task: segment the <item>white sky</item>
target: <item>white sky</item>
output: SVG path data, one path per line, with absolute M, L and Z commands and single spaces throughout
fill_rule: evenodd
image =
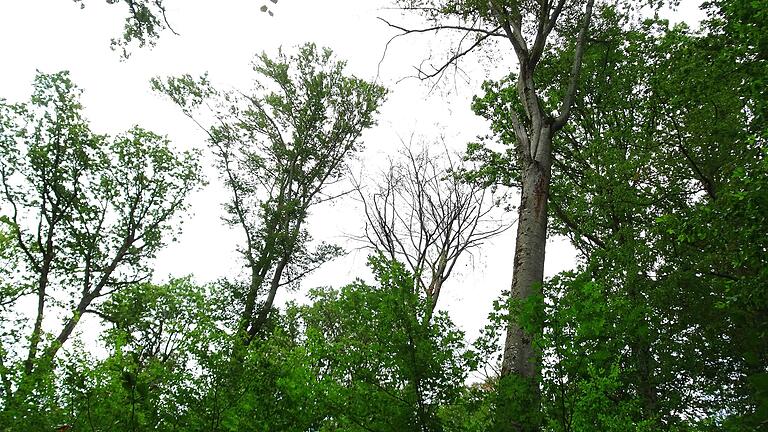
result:
M 212 81 L 221 86 L 247 88 L 251 78 L 250 61 L 257 52 L 275 53 L 278 47 L 290 48 L 308 41 L 332 48 L 339 57 L 348 61 L 348 72 L 367 79 L 375 79 L 386 41 L 394 34 L 376 16 L 398 17 L 396 13 L 382 9 L 392 4 L 386 0 L 282 0 L 272 7 L 275 17 L 259 12 L 260 0 L 166 0 L 169 20 L 181 37 L 165 32 L 154 49 L 133 49 L 131 58 L 123 62 L 109 47 L 109 40 L 122 30 L 125 5 L 108 6 L 104 0 L 87 0 L 84 11 L 70 0 L 0 0 L 0 97 L 14 102 L 28 99 L 36 69 L 48 73 L 69 69 L 74 82 L 84 90 L 83 105 L 94 132 L 116 134 L 137 125 L 169 136 L 177 148 L 206 148 L 203 135 L 168 101 L 150 91 L 148 82 L 151 77 L 209 72 Z M 471 113 L 469 103 L 484 78 L 501 77 L 510 66 L 511 51 L 491 58 L 473 58 L 467 67 L 473 79 L 469 82 L 458 81 L 455 87 L 431 92 L 428 84 L 400 78 L 412 74 L 412 67 L 431 53 L 439 57 L 442 40 L 429 37 L 400 39 L 391 45 L 379 71 L 379 82 L 391 89 L 388 101 L 382 108 L 378 127 L 365 134 L 366 150 L 361 160 L 367 171 L 373 171 L 399 148 L 399 137 L 407 137 L 414 133 L 428 140 L 444 136 L 449 146 L 458 152 L 474 137 L 488 133 L 486 123 Z M 234 249 L 240 237 L 220 222 L 225 192 L 219 187 L 215 170 L 206 168 L 211 185 L 191 198 L 193 215 L 186 219 L 180 241 L 167 247 L 156 260 L 155 279 L 193 274 L 198 282 L 206 282 L 238 272 L 241 267 Z M 515 230 L 511 229 L 475 254 L 474 264 L 464 267 L 445 289 L 441 302 L 457 324 L 473 336 L 483 326 L 492 302 L 510 284 Z M 314 211 L 310 229 L 316 239 L 345 244 L 344 234 L 359 234 L 362 215 L 352 202 L 344 201 Z M 347 257 L 331 263 L 306 280 L 302 292 L 313 286 L 328 285 L 341 286 L 366 273 L 364 253 L 352 253 Z M 566 241 L 554 239 L 548 245 L 546 271 L 548 276 L 575 265 L 575 253 Z M 702 16 L 693 0 L 687 0 L 677 12 L 668 14 L 672 21 L 697 22 Z M 278 301 L 301 297 L 301 293 L 279 293 Z M 506 220 L 513 220 L 516 215 L 507 213 Z

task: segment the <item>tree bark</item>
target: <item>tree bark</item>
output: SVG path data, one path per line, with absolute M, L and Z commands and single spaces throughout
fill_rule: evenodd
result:
M 543 294 L 542 289 L 548 216 L 547 209 L 551 171 L 551 128 L 547 124 L 540 130 L 536 158 L 527 158 L 522 173 L 522 185 L 513 269 L 513 278 L 510 295 L 513 304 L 522 308 L 526 303 L 539 301 Z M 497 430 L 521 431 L 539 431 L 539 409 L 540 354 L 534 340 L 543 332 L 543 324 L 537 316 L 522 316 L 518 313 L 508 325 L 503 356 L 500 387 L 504 413 L 497 417 Z M 526 310 L 539 310 L 537 306 Z
M 47 278 L 47 273 L 39 279 L 37 296 L 38 298 L 36 318 L 30 340 L 27 358 L 25 362 L 24 371 L 28 376 L 32 371 L 34 367 L 34 363 L 37 358 L 37 353 L 42 335 L 42 324 L 45 310 Z
M 510 112 L 510 125 L 515 132 L 518 160 L 521 170 L 521 193 L 510 299 L 511 308 L 532 313 L 513 313 L 508 326 L 502 362 L 495 429 L 500 431 L 535 432 L 541 430 L 540 375 L 540 354 L 535 341 L 543 332 L 543 294 L 544 268 L 552 158 L 552 137 L 567 123 L 576 94 L 587 35 L 591 20 L 594 0 L 587 0 L 581 20 L 567 89 L 556 114 L 547 114 L 542 107 L 534 78 L 536 68 L 550 31 L 554 28 L 565 2 L 560 1 L 553 11 L 548 10 L 539 16 L 539 28 L 531 51 L 526 44 L 519 15 L 505 13 L 503 9 L 496 8 L 496 14 L 515 51 L 520 67 L 517 83 L 518 97 L 523 106 L 529 125 L 524 124 L 514 111 Z
M 266 323 L 273 306 L 277 291 L 280 285 L 282 274 L 290 258 L 291 254 L 287 253 L 281 260 L 277 266 L 270 284 L 270 288 L 268 296 L 258 313 L 257 317 L 253 320 L 251 325 L 247 332 L 246 345 L 248 345 L 263 327 Z
M 550 171 L 533 162 L 529 166 L 524 177 L 519 216 L 517 236 L 513 268 L 513 278 L 511 290 L 512 299 L 523 301 L 542 294 L 541 286 L 543 278 L 547 222 L 547 201 L 549 190 Z M 509 325 L 510 334 L 506 337 L 504 362 L 502 366 L 502 373 L 519 373 L 529 378 L 537 375 L 534 366 L 536 357 L 530 344 L 533 336 L 524 331 L 521 324 L 531 324 L 515 321 Z

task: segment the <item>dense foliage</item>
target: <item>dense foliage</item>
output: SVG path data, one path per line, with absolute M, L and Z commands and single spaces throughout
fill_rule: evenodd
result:
M 375 281 L 332 281 L 308 292 L 306 301 L 281 304 L 274 297 L 344 251 L 339 246 L 313 242 L 307 229 L 314 206 L 343 196 L 348 163 L 361 150 L 363 133 L 374 126 L 386 89 L 348 74 L 330 50 L 306 44 L 292 54 L 256 56 L 252 90 L 220 91 L 205 76 L 156 79 L 151 83 L 206 133 L 213 163 L 227 191 L 224 222 L 239 230 L 242 271 L 214 283 L 198 284 L 192 275 L 159 282 L 152 278 L 152 259 L 178 233 L 190 193 L 202 185 L 200 154 L 176 151 L 166 138 L 138 127 L 114 137 L 93 132 L 83 114 L 79 90 L 66 73 L 37 74 L 29 102 L 0 101 L 0 431 L 446 431 L 531 430 L 555 432 L 620 431 L 768 431 L 768 25 L 768 1 L 716 0 L 703 4 L 708 16 L 698 29 L 631 14 L 618 5 L 596 2 L 588 39 L 579 36 L 583 12 L 578 2 L 493 2 L 400 1 L 408 9 L 420 9 L 433 24 L 448 16 L 491 23 L 505 9 L 525 32 L 537 33 L 535 8 L 567 3 L 565 23 L 543 47 L 514 47 L 535 65 L 483 85 L 471 108 L 490 123 L 492 133 L 467 147 L 467 167 L 437 167 L 438 158 L 414 155 L 392 168 L 369 198 L 358 185 L 370 227 L 364 235 L 374 252 L 368 262 Z M 566 236 L 581 254 L 577 266 L 533 287 L 526 296 L 502 295 L 479 338 L 471 342 L 438 305 L 438 294 L 460 256 L 503 228 L 486 227 L 484 197 L 500 185 L 526 190 L 526 171 L 539 160 L 521 142 L 554 125 L 547 179 L 545 233 Z M 162 26 L 163 2 L 127 2 L 135 19 L 144 18 L 124 40 L 152 41 Z M 509 373 L 509 329 L 527 337 L 531 375 Z M 537 94 L 538 120 L 523 94 L 529 82 Z M 485 37 L 504 37 L 504 22 Z

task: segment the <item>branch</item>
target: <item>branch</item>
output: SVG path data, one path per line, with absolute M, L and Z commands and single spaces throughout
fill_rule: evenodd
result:
M 164 22 L 166 26 L 174 35 L 179 36 L 179 33 L 176 32 L 170 24 L 167 18 L 166 13 L 166 9 L 163 5 L 161 0 L 155 0 L 155 4 L 161 12 L 163 19 Z
M 410 34 L 419 33 L 436 32 L 442 30 L 454 30 L 480 33 L 487 36 L 506 37 L 505 33 L 498 33 L 502 26 L 499 26 L 492 30 L 467 26 L 453 25 L 442 25 L 425 28 L 415 29 L 410 29 L 400 26 L 391 23 L 383 18 L 379 17 L 377 18 L 390 27 L 401 31 L 403 33 L 393 36 L 390 41 L 396 38 Z
M 485 40 L 492 35 L 484 35 L 480 37 L 467 49 L 458 51 L 451 56 L 445 63 L 438 68 L 434 68 L 434 72 L 430 73 L 426 73 L 418 67 L 416 69 L 420 75 L 420 79 L 427 80 L 435 77 L 441 74 L 452 64 L 472 51 L 477 47 Z
M 410 34 L 433 32 L 444 30 L 465 31 L 464 39 L 469 33 L 477 33 L 480 35 L 477 39 L 471 46 L 464 50 L 458 49 L 450 58 L 437 68 L 433 67 L 434 71 L 427 73 L 419 67 L 414 67 L 418 73 L 417 78 L 421 80 L 428 80 L 436 77 L 442 74 L 446 69 L 457 61 L 471 52 L 487 39 L 491 37 L 507 37 L 504 33 L 499 32 L 503 26 L 498 26 L 491 30 L 471 26 L 453 25 L 440 25 L 431 27 L 415 29 L 410 29 L 390 23 L 390 22 L 383 18 L 379 17 L 377 18 L 390 27 L 403 32 L 394 36 L 387 42 L 382 58 L 379 63 L 379 68 L 383 60 L 390 44 L 395 39 Z
M 593 243 L 601 248 L 605 248 L 605 242 L 593 235 L 580 229 L 578 225 L 565 213 L 562 207 L 558 203 L 553 200 L 550 201 L 557 217 L 567 226 L 571 229 L 574 234 L 581 236 L 589 240 Z
M 540 59 L 546 45 L 546 41 L 549 35 L 554 28 L 565 4 L 567 0 L 559 0 L 552 14 L 547 17 L 546 23 L 543 23 L 540 19 L 540 25 L 543 24 L 539 29 L 533 46 L 531 51 L 530 62 L 535 66 Z M 542 13 L 542 18 L 544 14 Z
M 577 89 L 580 74 L 587 36 L 588 29 L 590 25 L 594 0 L 588 0 L 585 10 L 584 17 L 579 33 L 570 78 L 569 86 L 560 107 L 560 114 L 554 121 L 552 127 L 553 132 L 562 128 L 566 123 L 570 114 Z

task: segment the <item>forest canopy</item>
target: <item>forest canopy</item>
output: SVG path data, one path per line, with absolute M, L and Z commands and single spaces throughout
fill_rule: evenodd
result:
M 658 1 L 395 0 L 399 21 L 380 19 L 394 40 L 431 37 L 441 49 L 414 69 L 430 92 L 469 70 L 465 64 L 488 54 L 513 65 L 500 76 L 477 76 L 471 104 L 453 109 L 471 111 L 488 126 L 452 153 L 439 129 L 392 145 L 389 160 L 364 160 L 374 130 L 396 127 L 381 120 L 399 86 L 356 74 L 340 53 L 311 42 L 253 56 L 248 85 L 220 85 L 214 73 L 153 73 L 146 87 L 200 137 L 200 146 L 185 146 L 137 124 L 120 133 L 99 133 L 86 115 L 88 96 L 69 72 L 37 73 L 26 96 L 15 101 L 0 95 L 0 431 L 264 431 L 575 432 L 602 431 L 736 432 L 768 430 L 768 2 L 764 0 L 712 0 L 699 5 L 705 17 L 698 25 L 672 24 L 659 11 L 676 5 Z M 183 235 L 206 235 L 207 227 L 192 223 L 197 194 L 213 186 L 218 185 L 220 220 L 236 238 L 236 256 L 218 279 L 201 283 L 197 274 L 157 275 L 158 256 Z M 478 336 L 469 334 L 446 306 L 452 293 L 476 290 L 461 274 L 490 243 L 515 238 L 507 263 L 511 284 L 495 300 Z M 185 10 L 171 1 L 121 1 L 129 14 L 113 61 L 130 63 L 129 53 L 155 48 L 162 38 L 185 38 L 169 24 Z M 329 206 L 361 223 L 340 242 L 317 236 L 318 215 Z M 579 257 L 569 269 L 545 278 L 545 263 L 555 237 L 566 238 Z M 366 268 L 350 278 L 320 272 L 354 249 L 365 256 Z M 264 19 L 275 19 L 283 4 L 273 0 L 260 8 Z M 398 56 L 397 45 L 379 47 L 390 59 Z

